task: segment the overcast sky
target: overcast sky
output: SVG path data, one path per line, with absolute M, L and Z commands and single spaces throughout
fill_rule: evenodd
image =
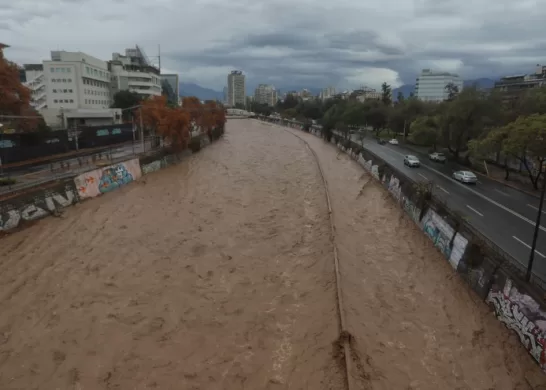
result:
M 123 52 L 126 47 L 140 45 L 154 61 L 160 43 L 162 71 L 179 73 L 181 81 L 194 82 L 205 87 L 222 90 L 230 69 L 241 69 L 247 76 L 247 84 L 270 83 L 280 88 L 294 86 L 352 88 L 364 85 L 377 88 L 384 80 L 394 87 L 413 82 L 422 68 L 457 72 L 466 79 L 534 71 L 535 64 L 546 63 L 546 37 L 543 26 L 546 19 L 546 0 L 474 0 L 470 1 L 448 0 L 207 0 L 0 0 L 0 41 L 13 46 L 4 52 L 8 58 L 19 63 L 36 63 L 49 58 L 49 50 L 81 51 L 107 61 L 113 52 Z

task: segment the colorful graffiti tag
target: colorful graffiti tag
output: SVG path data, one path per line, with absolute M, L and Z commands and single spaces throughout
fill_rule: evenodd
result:
M 539 364 L 542 370 L 546 372 L 546 314 L 532 297 L 519 292 L 510 279 L 506 279 L 504 287 L 502 290 L 497 286 L 492 287 L 488 295 L 486 301 L 494 306 L 496 317 L 508 328 L 516 332 L 519 337 L 521 342 L 532 356 Z
M 140 178 L 142 175 L 138 159 L 134 159 L 125 162 L 81 174 L 74 179 L 75 184 L 81 199 L 91 198 L 111 191 Z

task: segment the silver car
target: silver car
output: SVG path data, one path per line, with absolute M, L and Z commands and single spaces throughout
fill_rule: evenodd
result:
M 478 180 L 477 176 L 472 172 L 468 171 L 457 171 L 453 173 L 452 178 L 462 183 L 471 184 L 476 184 Z
M 442 163 L 444 163 L 446 162 L 446 158 L 445 154 L 437 152 L 435 152 L 428 155 L 430 160 Z
M 404 165 L 411 167 L 418 167 L 420 166 L 420 162 L 418 158 L 412 155 L 406 155 L 404 158 Z

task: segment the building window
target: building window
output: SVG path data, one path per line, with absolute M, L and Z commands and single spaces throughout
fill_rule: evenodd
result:
M 50 68 L 50 72 L 53 73 L 55 72 L 55 68 Z
M 70 92 L 68 93 L 73 93 L 73 90 L 71 89 L 67 90 Z
M 70 103 L 73 103 L 75 101 L 72 99 L 70 99 Z
M 67 79 L 68 82 L 72 82 L 72 79 L 68 78 L 70 79 Z
M 67 73 L 71 73 L 71 68 L 67 68 Z
M 58 103 L 58 100 L 56 99 L 52 101 L 55 103 Z
M 55 93 L 58 91 L 55 89 L 53 89 L 52 92 Z
M 69 91 L 66 89 L 64 89 L 63 92 L 66 93 Z
M 66 79 L 62 79 L 62 82 L 66 82 Z

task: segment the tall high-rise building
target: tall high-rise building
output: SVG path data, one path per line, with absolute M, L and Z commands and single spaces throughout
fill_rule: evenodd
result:
M 423 69 L 420 75 L 417 79 L 415 90 L 416 92 L 416 97 L 421 100 L 437 102 L 447 100 L 448 98 L 448 92 L 445 87 L 451 83 L 458 87 L 459 92 L 463 89 L 463 80 L 456 74 L 445 72 L 434 72 L 429 69 Z
M 254 102 L 261 104 L 266 104 L 270 106 L 274 106 L 277 101 L 277 92 L 274 86 L 265 84 L 259 84 L 255 91 L 254 98 Z
M 239 104 L 243 106 L 245 105 L 246 88 L 245 83 L 245 76 L 241 71 L 233 70 L 228 76 L 227 81 L 228 95 L 227 104 L 232 107 L 235 107 L 235 105 Z
M 336 91 L 335 87 L 329 86 L 331 87 L 323 88 L 320 93 L 320 97 L 323 101 L 324 100 L 334 97 L 336 95 Z

